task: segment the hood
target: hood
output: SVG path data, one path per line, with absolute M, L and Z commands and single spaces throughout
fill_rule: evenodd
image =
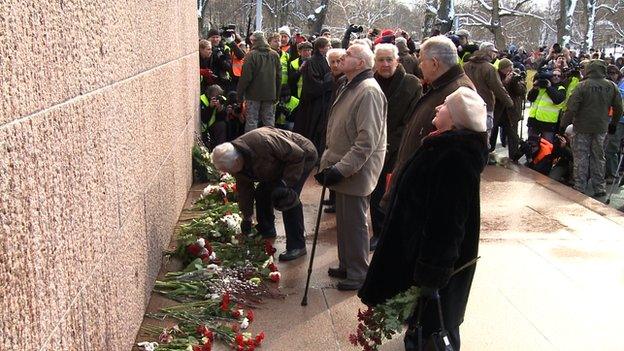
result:
M 606 78 L 607 64 L 602 60 L 597 59 L 595 60 L 590 61 L 587 67 L 587 77 L 590 78 Z
M 257 38 L 253 46 L 252 45 L 252 50 L 268 51 L 270 48 L 269 44 L 268 43 L 264 37 L 260 37 L 262 38 Z
M 454 129 L 439 134 L 431 135 L 423 139 L 423 144 L 420 148 L 457 148 L 463 153 L 470 164 L 477 173 L 481 173 L 487 164 L 488 159 L 487 136 L 487 132 L 476 132 L 468 130 L 458 130 Z
M 409 48 L 408 50 L 407 44 L 401 41 L 397 41 L 395 45 L 396 45 L 400 54 L 402 54 L 409 53 Z

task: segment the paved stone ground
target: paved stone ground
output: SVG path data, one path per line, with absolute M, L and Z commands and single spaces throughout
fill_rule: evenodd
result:
M 624 350 L 624 343 L 619 336 L 624 320 L 624 222 L 622 213 L 556 182 L 523 167 L 488 166 L 482 177 L 482 226 L 479 262 L 465 322 L 462 326 L 462 351 L 514 350 Z M 300 306 L 310 254 L 293 262 L 278 264 L 283 275 L 281 287 L 286 296 L 285 300 L 269 300 L 257 310 L 256 319 L 251 328 L 253 332 L 265 331 L 268 336 L 262 350 L 356 350 L 347 340 L 347 335 L 355 329 L 357 309 L 363 307 L 353 292 L 342 292 L 335 289 L 336 280 L 326 276 L 327 267 L 337 264 L 335 241 L 335 220 L 333 215 L 323 213 L 307 308 Z M 305 208 L 308 248 L 310 252 L 321 187 L 309 180 L 302 195 Z M 383 346 L 382 351 L 403 350 L 400 337 Z M 169 303 L 160 297 L 152 297 L 148 311 Z M 279 235 L 276 244 L 279 253 L 284 247 L 283 226 L 278 222 Z

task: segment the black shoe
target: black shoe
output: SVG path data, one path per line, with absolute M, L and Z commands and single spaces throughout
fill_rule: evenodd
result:
M 324 209 L 325 214 L 326 213 L 336 213 L 336 209 L 335 206 L 331 206 Z
M 598 192 L 594 193 L 593 197 L 596 198 L 605 197 L 607 195 L 606 192 L 602 191 L 603 192 Z
M 341 270 L 338 268 L 331 268 L 331 266 L 328 270 L 328 275 L 331 277 L 342 279 L 346 279 L 347 278 L 347 274 L 345 270 Z
M 359 290 L 362 286 L 364 282 L 346 279 L 342 281 L 337 284 L 337 289 L 343 291 Z
M 298 258 L 303 256 L 307 254 L 306 248 L 303 248 L 299 249 L 294 249 L 285 251 L 279 255 L 279 261 L 290 261 Z
M 370 244 L 370 250 L 371 252 L 376 250 L 378 244 L 379 238 L 376 236 L 372 236 L 370 239 L 369 246 Z

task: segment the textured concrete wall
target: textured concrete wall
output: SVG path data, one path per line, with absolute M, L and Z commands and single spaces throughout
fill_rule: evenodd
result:
M 194 0 L 21 1 L 2 0 L 0 6 L 0 233 L 0 350 L 130 350 L 162 258 L 161 251 L 167 244 L 191 183 L 191 149 L 198 101 L 197 24 Z

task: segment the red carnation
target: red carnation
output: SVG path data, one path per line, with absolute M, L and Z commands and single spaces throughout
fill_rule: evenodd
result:
M 265 333 L 264 332 L 260 332 L 255 338 L 255 344 L 258 346 L 262 343 L 265 337 Z
M 202 347 L 198 345 L 194 345 L 192 348 L 193 351 L 202 351 Z
M 196 257 L 199 256 L 199 255 L 203 248 L 198 245 L 200 244 L 194 243 L 187 246 L 187 252 Z
M 267 268 L 272 272 L 274 272 L 278 271 L 278 267 L 273 263 L 270 263 Z
M 239 333 L 240 329 L 239 325 L 237 323 L 233 323 L 231 327 L 232 331 L 236 332 L 234 333 Z
M 238 191 L 237 190 L 236 182 L 235 184 L 234 182 L 231 186 L 231 190 L 234 192 Z
M 209 341 L 206 341 L 206 344 L 205 342 L 202 348 L 201 351 L 211 351 L 212 349 L 212 344 L 211 340 L 207 340 Z
M 254 318 L 254 314 L 253 310 L 248 310 L 246 316 L 250 323 L 253 322 Z
M 237 318 L 237 319 L 241 317 L 241 315 L 240 310 L 237 309 L 232 311 L 232 317 Z
M 221 310 L 224 311 L 228 311 L 229 309 L 230 301 L 230 297 L 229 293 L 225 293 L 222 297 L 221 306 Z
M 235 337 L 235 341 L 236 345 L 240 346 L 244 346 L 244 338 L 242 334 L 238 333 Z
M 209 331 L 207 327 L 205 325 L 201 324 L 202 325 L 198 325 L 196 329 L 196 333 L 201 336 L 205 335 L 206 331 Z
M 268 240 L 265 240 L 264 245 L 265 251 L 267 255 L 272 256 L 274 253 L 275 255 L 276 250 Z

